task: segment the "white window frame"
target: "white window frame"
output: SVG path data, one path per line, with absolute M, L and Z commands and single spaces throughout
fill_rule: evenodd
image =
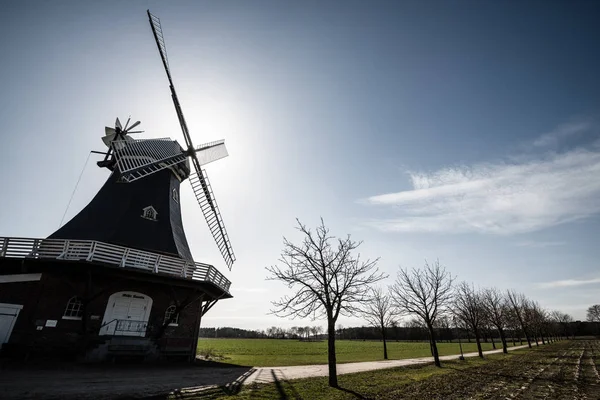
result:
M 166 308 L 165 315 L 163 322 L 163 324 L 171 318 L 171 317 L 175 312 L 177 307 L 174 305 L 170 305 L 167 309 Z M 178 312 L 175 318 L 172 322 L 167 325 L 169 326 L 178 326 L 179 314 Z
M 63 314 L 62 319 L 69 320 L 82 320 L 83 314 L 83 302 L 79 296 L 72 296 L 68 301 Z M 80 314 L 79 316 L 75 315 L 67 315 L 68 310 L 72 314 L 75 305 L 78 305 L 77 313 Z

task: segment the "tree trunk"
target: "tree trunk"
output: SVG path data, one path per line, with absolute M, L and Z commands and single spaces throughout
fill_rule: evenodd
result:
M 490 333 L 490 336 L 493 347 L 493 349 L 496 349 L 496 346 L 495 341 L 493 336 L 494 335 Z
M 384 360 L 387 360 L 388 358 L 387 348 L 386 337 L 386 331 L 384 326 L 382 329 L 383 344 L 384 354 Z
M 435 339 L 435 334 L 434 329 L 432 325 L 428 324 L 427 326 L 429 331 L 430 337 L 430 343 L 433 355 L 435 365 L 438 367 L 441 367 L 440 358 L 439 360 L 439 355 Z
M 474 333 L 478 351 L 478 354 L 480 358 L 483 358 L 483 354 L 481 344 L 480 336 L 479 331 L 478 329 L 474 329 Z
M 328 323 L 328 356 L 329 378 L 329 387 L 338 387 L 337 372 L 336 362 L 335 343 L 335 322 L 330 320 Z
M 499 326 L 498 330 L 502 345 L 503 349 L 503 353 L 508 354 L 507 345 L 505 334 L 502 328 L 500 327 Z M 514 344 L 514 336 L 513 338 L 513 346 Z
M 531 339 L 529 335 L 525 329 L 523 329 L 523 332 L 526 338 L 528 345 L 529 348 L 532 348 Z

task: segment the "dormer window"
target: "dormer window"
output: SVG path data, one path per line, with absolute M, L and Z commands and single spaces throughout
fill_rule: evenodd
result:
M 179 200 L 177 190 L 178 189 L 174 188 L 172 190 L 172 197 L 175 202 L 179 204 Z
M 156 221 L 158 213 L 157 212 L 153 207 L 154 206 L 149 206 L 144 208 L 143 208 L 142 212 L 143 211 L 141 216 L 146 219 Z

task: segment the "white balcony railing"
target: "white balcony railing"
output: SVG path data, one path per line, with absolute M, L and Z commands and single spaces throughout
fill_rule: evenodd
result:
M 195 280 L 211 282 L 229 294 L 231 282 L 212 265 L 187 261 L 182 259 L 96 241 L 83 240 L 43 239 L 0 237 L 0 258 L 18 258 L 51 259 L 77 261 L 96 262 L 114 265 L 125 268 L 133 268 Z

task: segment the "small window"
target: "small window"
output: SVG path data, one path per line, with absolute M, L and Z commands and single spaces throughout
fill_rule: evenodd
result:
M 82 320 L 83 310 L 83 304 L 80 298 L 76 296 L 72 296 L 69 300 L 66 307 L 64 312 L 63 319 L 78 320 Z
M 178 195 L 177 190 L 178 189 L 174 188 L 172 190 L 172 196 L 173 200 L 177 203 L 179 203 Z
M 163 324 L 167 323 L 172 317 L 174 318 L 170 321 L 169 326 L 178 326 L 178 323 L 179 313 L 176 313 L 176 305 L 172 305 L 167 308 L 167 309 L 165 313 L 165 316 Z

